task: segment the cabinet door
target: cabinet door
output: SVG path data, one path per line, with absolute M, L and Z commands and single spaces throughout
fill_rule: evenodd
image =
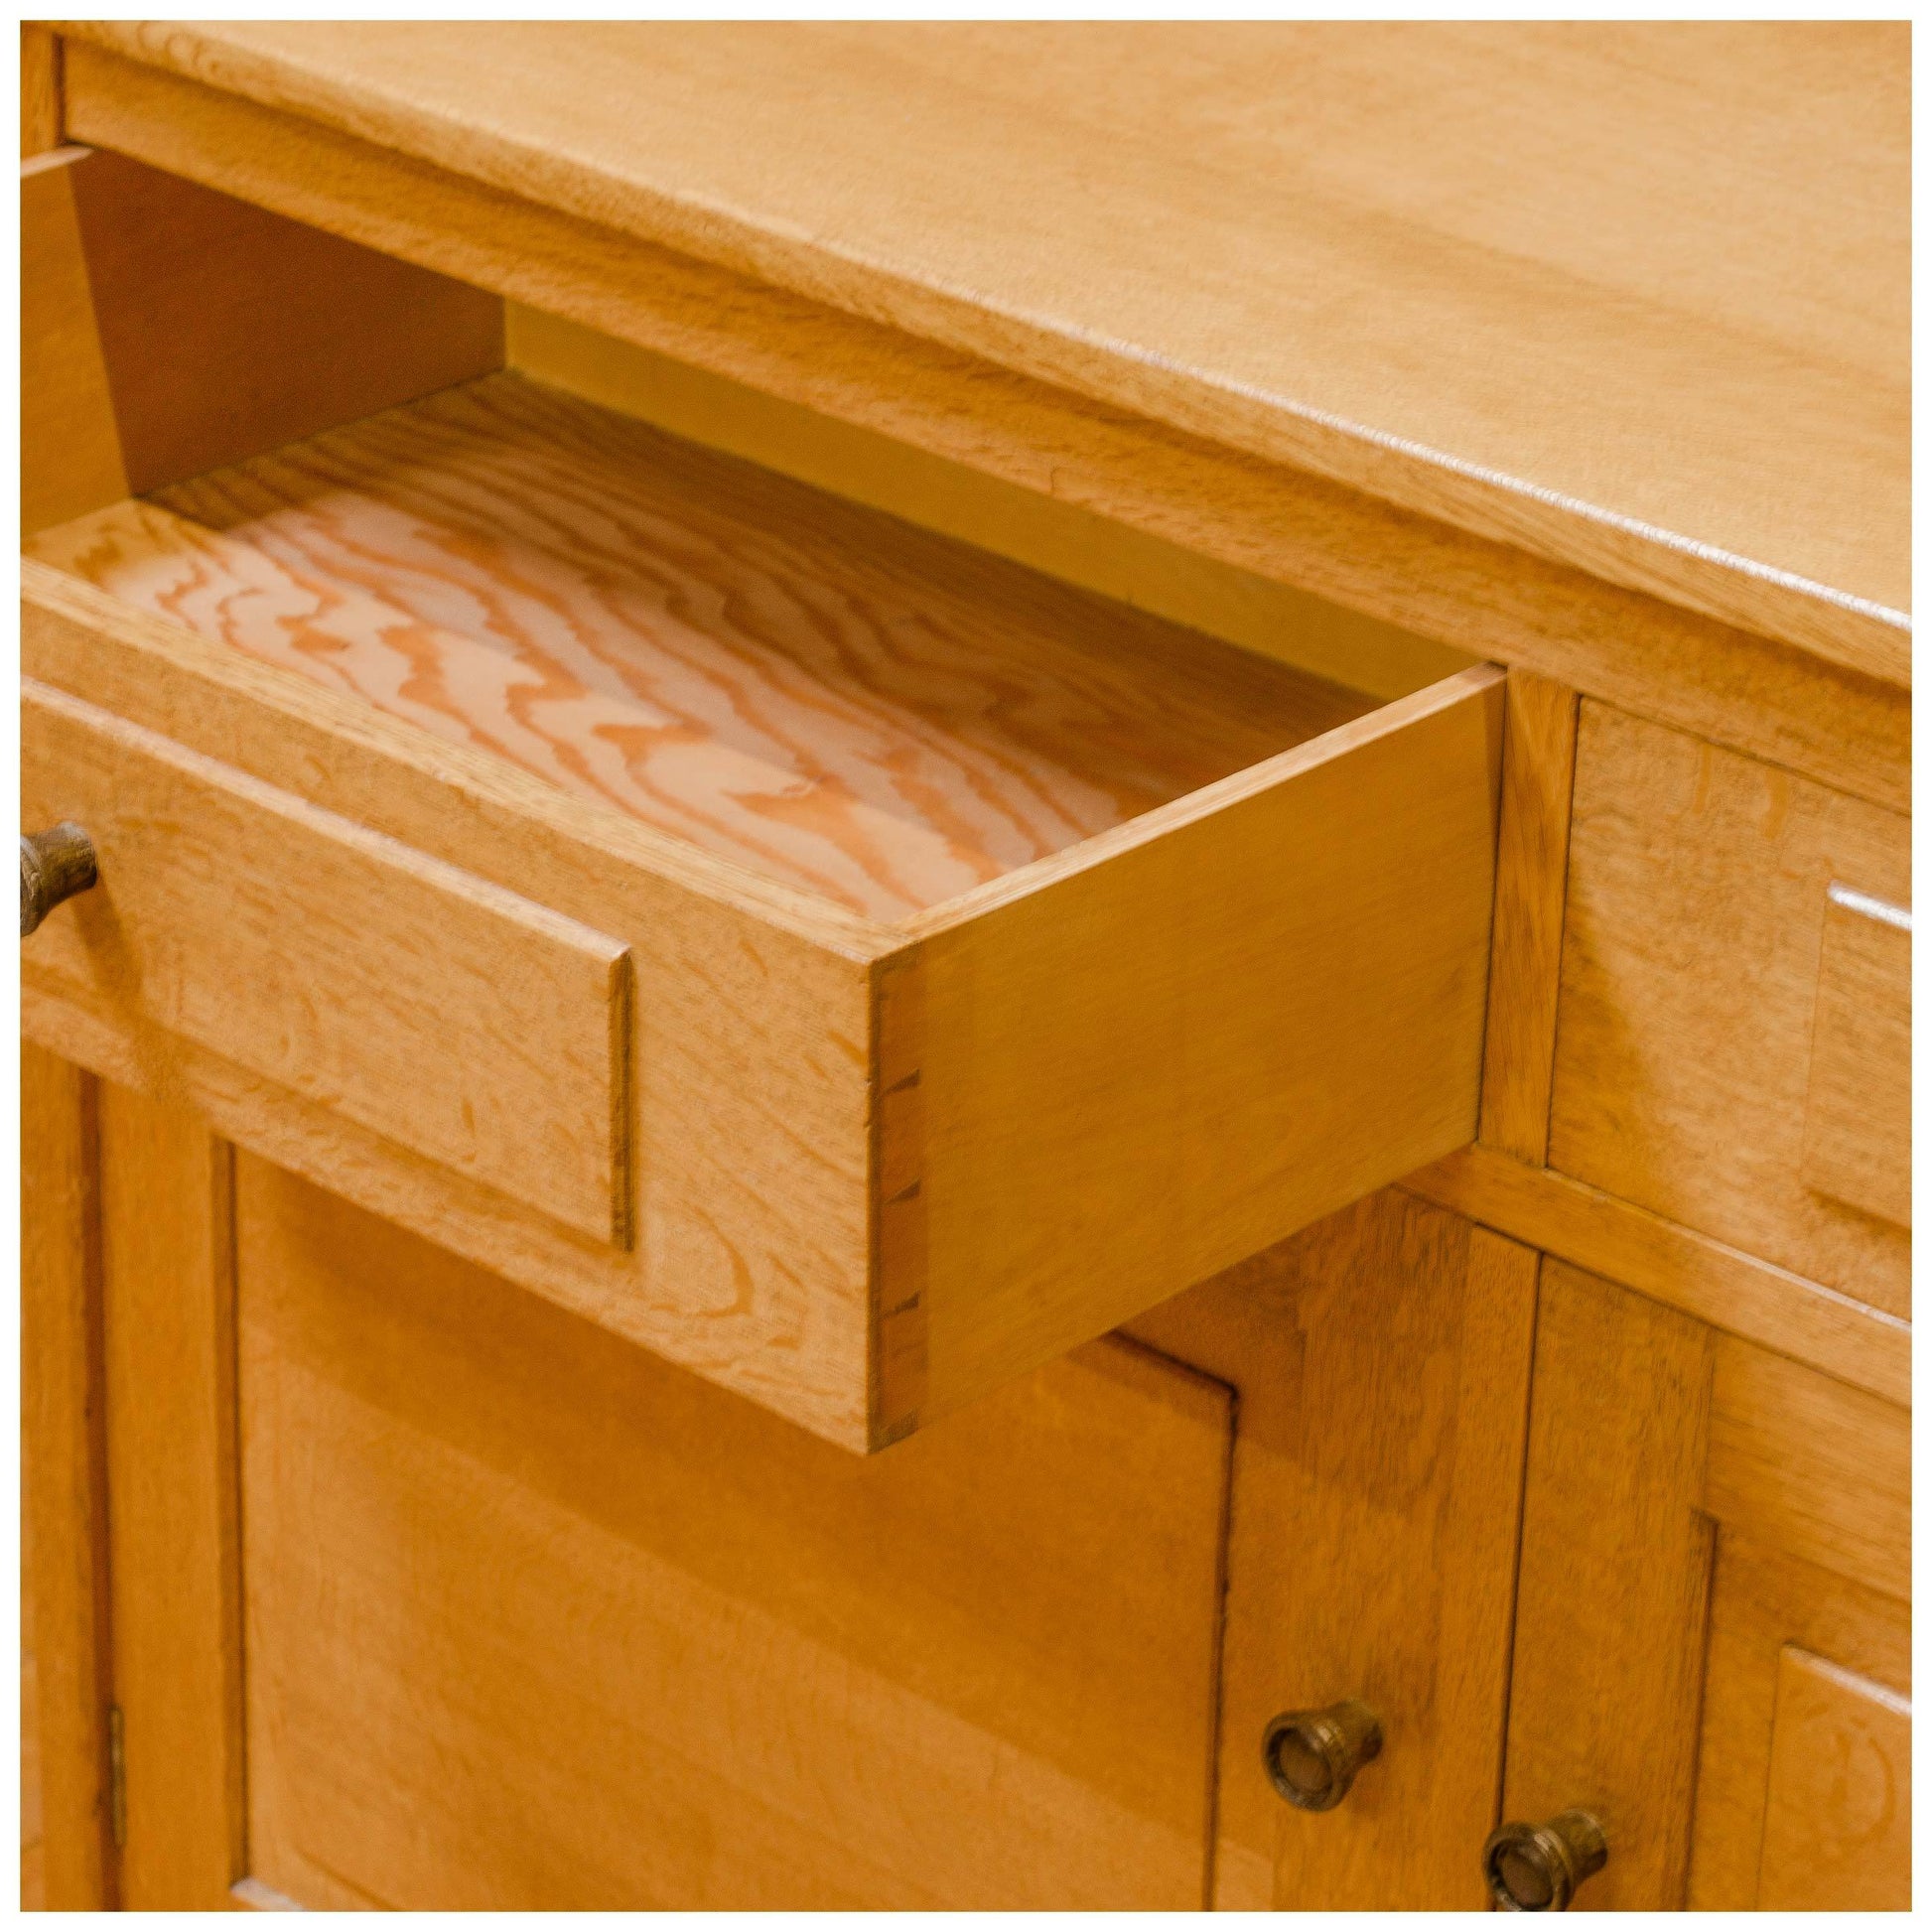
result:
M 101 1097 L 101 1216 L 115 1680 L 127 1777 L 121 1892 L 130 1906 L 215 1906 L 229 1897 L 321 1907 L 1199 1907 L 1205 1887 L 1232 1409 L 1226 1388 L 1134 1342 L 1093 1343 L 881 1456 L 863 1459 L 214 1138 L 194 1116 L 107 1086 Z
M 1607 1866 L 1581 1893 L 1582 1904 L 1638 1908 L 1901 1908 L 1909 1903 L 1909 1414 L 1896 1406 L 1564 1265 L 1546 1262 L 1541 1289 L 1504 1808 L 1510 1818 L 1536 1822 L 1575 1807 L 1596 1814 L 1608 1843 Z
M 1238 1394 L 1215 1844 L 1215 1904 L 1234 1909 L 1472 1909 L 1484 1900 L 1478 1851 L 1496 1820 L 1538 1256 L 1529 1249 L 1398 1190 L 1386 1190 L 1200 1286 L 1134 1325 L 1136 1334 L 1233 1384 Z M 1277 1714 L 1318 1710 L 1357 1700 L 1378 1720 L 1382 1747 L 1332 1809 L 1298 1809 L 1277 1790 L 1263 1762 L 1263 1739 Z

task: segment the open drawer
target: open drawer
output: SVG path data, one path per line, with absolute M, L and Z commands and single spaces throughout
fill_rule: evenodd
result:
M 1501 674 L 1477 666 L 1384 703 L 856 507 L 504 371 L 498 301 L 108 154 L 62 153 L 27 177 L 24 827 L 78 822 L 97 847 L 99 885 L 57 908 L 22 951 L 27 1031 L 109 1077 L 186 1096 L 233 1140 L 853 1449 L 875 1449 L 1470 1139 L 1475 1125 L 1501 726 Z

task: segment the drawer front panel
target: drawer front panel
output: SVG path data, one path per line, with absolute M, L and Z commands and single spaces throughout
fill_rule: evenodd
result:
M 1905 1229 L 1907 934 L 1847 907 L 1847 897 L 1909 907 L 1909 821 L 1787 773 L 1590 702 L 1581 716 L 1551 1132 L 1550 1166 L 1894 1314 L 1909 1312 L 1909 1238 Z
M 70 818 L 89 831 L 99 855 L 100 885 L 57 910 L 22 951 L 29 982 L 81 990 L 94 1010 L 111 1013 L 164 1083 L 169 1035 L 193 1041 L 438 1164 L 491 1186 L 607 1243 L 626 1240 L 628 953 L 605 935 L 58 691 L 30 684 L 23 725 L 23 822 L 33 827 Z
M 1910 1227 L 1910 913 L 1834 883 L 1826 909 L 1807 1102 L 1803 1178 L 1808 1186 L 1902 1227 Z
M 1761 1910 L 1902 1911 L 1910 1908 L 1911 1720 L 1910 1703 L 1887 1688 L 1788 1644 L 1780 1654 L 1764 1839 L 1756 1903 Z

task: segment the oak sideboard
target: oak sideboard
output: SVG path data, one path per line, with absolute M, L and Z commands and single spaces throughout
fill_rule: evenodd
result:
M 1908 28 L 1902 24 L 75 23 L 23 29 L 22 1107 L 28 1903 L 140 1908 L 1902 1907 L 1909 1902 L 1909 1218 Z

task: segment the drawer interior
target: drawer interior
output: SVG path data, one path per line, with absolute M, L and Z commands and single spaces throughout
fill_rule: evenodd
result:
M 77 150 L 35 161 L 24 180 L 25 648 L 35 703 L 25 798 L 36 823 L 92 823 L 109 888 L 57 918 L 28 964 L 34 1036 L 122 1083 L 169 1080 L 228 1139 L 852 1448 L 880 1449 L 1468 1140 L 1474 1129 L 1489 949 L 1502 718 L 1501 673 L 1087 514 L 1075 470 L 1027 489 L 903 465 L 884 436 L 861 452 L 828 418 L 771 420 L 622 344 L 550 330 L 482 291 L 109 153 Z M 542 1048 L 543 968 L 577 989 Z M 480 907 L 468 950 L 452 946 L 436 907 Z M 345 897 L 304 855 L 326 851 L 362 884 Z M 253 952 L 227 942 L 224 897 L 244 901 Z M 260 995 L 242 1027 L 223 984 L 238 973 Z
M 136 605 L 481 749 L 769 877 L 885 920 L 926 909 L 1372 710 L 1372 698 L 900 525 L 505 371 L 40 532 L 29 551 Z
M 1375 639 L 1374 696 L 1296 663 L 1292 634 L 1269 657 L 781 476 L 504 367 L 502 315 L 479 317 L 481 295 L 114 155 L 93 154 L 41 181 L 43 255 L 67 243 L 79 272 L 52 331 L 68 350 L 88 331 L 104 372 L 66 355 L 64 432 L 34 444 L 105 448 L 85 514 L 42 522 L 27 551 L 139 607 L 472 747 L 776 882 L 880 921 L 919 914 L 1362 716 L 1390 694 L 1389 638 Z M 565 354 L 525 318 L 546 367 L 580 368 L 582 344 Z M 59 278 L 41 266 L 29 305 L 60 310 Z M 65 476 L 29 493 L 64 510 L 77 500 Z M 1415 639 L 1420 684 L 1444 670 L 1440 648 Z

